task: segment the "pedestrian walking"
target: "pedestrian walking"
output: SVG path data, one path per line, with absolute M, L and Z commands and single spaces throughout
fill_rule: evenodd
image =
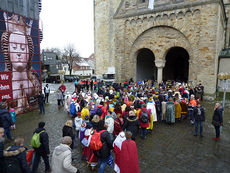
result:
M 59 87 L 56 93 L 57 101 L 58 105 L 58 109 L 62 108 L 60 107 L 64 105 L 62 105 L 63 96 L 62 92 L 60 87 Z
M 5 168 L 7 173 L 31 173 L 31 171 L 27 163 L 26 156 L 26 149 L 24 146 L 24 139 L 20 137 L 17 137 L 15 140 L 13 145 L 7 148 L 4 152 L 4 160 Z
M 67 136 L 66 136 L 62 138 L 62 141 L 60 145 L 55 148 L 53 152 L 51 166 L 52 164 L 52 173 L 80 173 L 79 169 L 78 169 L 72 165 L 72 151 L 70 147 L 71 144 L 72 146 L 72 141 L 71 137 Z
M 12 141 L 11 130 L 11 126 L 15 125 L 14 124 L 11 117 L 10 113 L 7 109 L 7 104 L 5 102 L 1 102 L 0 105 L 0 127 L 3 127 L 4 129 L 4 133 L 10 141 L 11 139 Z
M 123 127 L 123 131 L 130 131 L 132 134 L 132 140 L 136 141 L 135 140 L 136 136 L 137 136 L 140 124 L 140 123 L 137 116 L 135 115 L 134 111 L 129 111 L 129 115 L 126 120 Z
M 70 144 L 71 149 L 73 149 L 74 143 L 74 139 L 75 137 L 73 131 L 73 124 L 72 120 L 67 120 L 62 130 L 62 134 L 63 138 L 65 136 L 70 136 L 72 140 L 71 145 Z
M 34 132 L 35 133 L 40 133 L 40 138 L 39 136 L 40 142 L 41 145 L 37 148 L 34 148 L 35 152 L 34 153 L 35 155 L 33 164 L 32 169 L 32 173 L 36 173 L 38 168 L 41 156 L 45 164 L 45 171 L 46 173 L 51 172 L 49 161 L 50 150 L 49 149 L 49 137 L 45 129 L 45 122 L 39 122 L 38 127 Z
M 120 132 L 116 138 L 113 144 L 114 149 L 113 150 L 115 154 L 115 161 L 114 170 L 116 173 L 120 173 L 120 168 L 119 168 L 121 163 L 119 162 L 121 162 L 121 158 L 119 157 L 121 157 L 120 152 L 121 154 L 121 148 L 123 141 L 127 140 L 126 139 L 125 134 L 124 132 Z
M 98 157 L 98 161 L 99 167 L 98 173 L 104 173 L 105 170 L 111 154 L 111 152 L 110 152 L 113 148 L 112 144 L 112 140 L 111 140 L 109 132 L 106 130 L 104 131 L 100 134 L 101 141 L 102 143 L 103 144 L 101 149 L 97 151 L 95 151 L 96 156 Z
M 107 130 L 109 133 L 112 141 L 114 141 L 113 130 L 114 132 L 114 120 L 112 116 L 112 112 L 108 111 L 108 115 L 106 115 L 105 120 L 105 125 L 107 129 Z
M 220 140 L 220 126 L 223 126 L 223 116 L 222 118 L 223 107 L 219 104 L 221 103 L 216 103 L 214 109 L 214 114 L 212 119 L 212 123 L 215 128 L 216 133 L 216 137 L 213 138 L 213 140 L 218 141 Z
M 15 130 L 16 128 L 16 124 L 15 126 L 16 120 L 16 113 L 14 108 L 9 108 L 11 117 L 12 119 L 12 121 L 14 125 L 11 126 L 11 128 Z
M 169 99 L 169 102 L 166 103 L 166 123 L 173 124 L 171 123 L 175 123 L 175 105 L 173 101 L 173 99 L 171 96 Z
M 4 155 L 3 157 L 4 149 L 4 128 L 0 127 L 0 172 L 3 173 L 5 172 Z
M 194 106 L 193 115 L 194 113 L 195 125 L 195 131 L 194 136 L 197 136 L 198 132 L 198 129 L 200 125 L 200 136 L 203 137 L 203 123 L 205 120 L 205 110 L 201 105 L 199 102 L 195 108 Z
M 49 93 L 50 95 L 50 89 L 47 83 L 45 87 L 44 88 L 45 100 L 48 104 Z
M 40 91 L 38 96 L 37 97 L 40 110 L 40 114 L 45 114 L 45 99 L 43 94 L 42 91 Z
M 120 156 L 119 169 L 120 167 L 120 173 L 139 173 L 139 169 L 138 154 L 137 147 L 135 141 L 131 140 L 132 136 L 132 133 L 129 131 L 127 131 L 126 134 L 126 140 L 122 142 Z
M 151 116 L 149 111 L 147 110 L 146 105 L 147 104 L 144 104 L 140 112 L 139 113 L 139 118 L 141 129 L 141 137 L 142 139 L 146 139 L 147 129 L 149 126 L 149 124 L 151 120 Z

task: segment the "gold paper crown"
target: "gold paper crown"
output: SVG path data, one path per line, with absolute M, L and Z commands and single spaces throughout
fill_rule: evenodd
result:
M 8 31 L 13 33 L 14 32 L 20 32 L 27 35 L 30 35 L 31 31 L 31 27 L 32 27 L 33 20 L 30 20 L 29 24 L 25 23 L 22 16 L 17 15 L 13 14 L 13 15 L 9 17 L 4 11 L 5 26 L 6 24 L 6 31 L 8 28 Z

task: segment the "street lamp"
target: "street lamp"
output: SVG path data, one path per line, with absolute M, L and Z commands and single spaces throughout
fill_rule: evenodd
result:
M 44 68 L 43 73 L 46 73 L 47 71 L 47 69 L 45 69 Z M 45 83 L 46 81 L 47 73 L 45 76 Z
M 221 82 L 221 84 L 223 80 L 223 84 L 222 87 L 224 92 L 223 97 L 223 103 L 222 101 L 223 111 L 222 116 L 224 116 L 224 108 L 225 104 L 226 92 L 228 89 L 228 79 L 230 79 L 230 74 L 228 73 L 219 73 L 217 77 L 218 77 L 218 78 Z

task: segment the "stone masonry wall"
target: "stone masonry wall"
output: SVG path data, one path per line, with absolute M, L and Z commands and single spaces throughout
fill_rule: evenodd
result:
M 193 80 L 194 84 L 201 82 L 205 85 L 205 92 L 211 94 L 215 93 L 216 83 L 216 78 L 218 55 L 221 49 L 224 48 L 224 20 L 222 8 L 221 8 L 219 3 L 215 2 L 202 5 L 191 6 L 184 8 L 140 15 L 130 15 L 129 17 L 111 18 L 112 13 L 108 11 L 109 5 L 106 1 L 101 0 L 96 4 L 95 15 L 96 19 L 95 26 L 95 42 L 96 64 L 97 73 L 101 74 L 106 72 L 108 66 L 114 65 L 116 68 L 116 76 L 117 82 L 121 82 L 130 79 L 131 77 L 136 78 L 136 60 L 138 51 L 142 48 L 148 48 L 153 52 L 157 61 L 165 61 L 166 54 L 170 48 L 178 46 L 186 49 L 189 54 L 189 80 Z M 118 7 L 119 4 L 117 0 L 113 7 Z M 113 24 L 112 28 L 108 26 L 112 19 Z M 105 16 L 109 14 L 110 18 Z M 116 12 L 115 8 L 112 12 Z
M 114 51 L 115 45 L 114 47 L 115 42 L 114 37 L 115 39 L 115 34 L 114 32 L 115 28 L 113 18 L 115 11 L 120 3 L 120 0 L 115 0 L 111 1 L 105 0 L 94 0 L 94 10 L 95 16 L 94 14 L 95 22 L 95 28 L 94 26 L 95 34 L 95 47 L 96 67 L 96 74 L 102 74 L 107 72 L 107 68 L 110 66 L 114 66 Z

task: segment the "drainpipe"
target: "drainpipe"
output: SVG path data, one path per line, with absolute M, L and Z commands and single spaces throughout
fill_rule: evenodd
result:
M 225 28 L 225 38 L 224 45 L 224 49 L 226 49 L 226 47 L 229 47 L 229 43 L 228 46 L 226 46 L 227 36 L 227 30 L 228 22 L 228 18 L 226 14 L 225 7 L 225 5 L 230 5 L 230 3 L 224 4 L 224 1 L 223 0 L 219 1 L 222 3 L 223 7 L 224 14 L 226 27 Z M 219 71 L 220 61 L 220 56 L 218 56 L 218 60 L 217 75 Z M 216 96 L 217 98 L 218 84 L 218 78 L 216 78 Z M 230 44 L 230 39 L 229 42 Z
M 229 46 L 229 42 L 227 47 L 227 44 L 226 46 L 227 38 L 227 34 L 228 26 L 227 28 L 228 24 L 228 16 L 225 21 L 226 26 L 225 31 L 225 41 L 224 48 L 230 47 Z M 229 41 L 230 43 L 230 40 Z

